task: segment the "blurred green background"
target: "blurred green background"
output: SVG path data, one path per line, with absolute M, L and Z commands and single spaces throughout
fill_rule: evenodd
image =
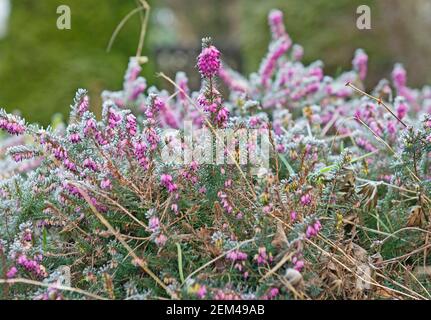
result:
M 150 84 L 166 85 L 155 76 L 156 71 L 163 71 L 173 76 L 176 70 L 184 70 L 192 75 L 192 85 L 197 86 L 198 76 L 194 68 L 196 55 L 202 36 L 211 36 L 232 65 L 247 73 L 256 70 L 266 50 L 270 36 L 266 16 L 271 8 L 278 8 L 284 11 L 287 30 L 294 41 L 304 46 L 306 63 L 319 59 L 324 60 L 326 72 L 333 75 L 349 67 L 355 49 L 362 46 L 370 56 L 370 75 L 366 85 L 372 87 L 381 77 L 389 77 L 394 62 L 403 62 L 409 72 L 409 84 L 413 86 L 430 82 L 429 59 L 431 52 L 431 41 L 428 35 L 431 28 L 431 0 L 331 0 L 157 0 L 151 0 L 152 13 L 144 53 L 151 58 L 145 69 L 144 74 Z M 54 113 L 61 113 L 66 116 L 76 89 L 81 87 L 89 89 L 94 110 L 99 112 L 101 91 L 105 89 L 116 90 L 121 88 L 124 73 L 129 57 L 136 53 L 141 23 L 139 14 L 132 17 L 119 34 L 111 51 L 107 52 L 106 47 L 113 32 L 124 16 L 136 7 L 136 0 L 11 0 L 12 7 L 8 33 L 0 42 L 0 105 L 9 111 L 18 110 L 26 119 L 47 125 Z M 370 5 L 372 14 L 372 30 L 363 31 L 356 29 L 356 8 L 363 4 Z M 56 26 L 58 5 L 70 5 L 72 16 L 72 30 L 58 30 Z

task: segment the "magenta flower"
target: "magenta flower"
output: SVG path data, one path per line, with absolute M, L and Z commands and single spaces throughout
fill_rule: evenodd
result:
M 207 294 L 207 290 L 205 286 L 203 285 L 201 285 L 198 290 L 196 294 L 199 299 L 201 299 L 205 298 L 206 294 Z
M 92 118 L 91 118 L 86 121 L 84 129 L 84 135 L 87 136 L 91 133 L 95 131 L 96 129 L 96 121 Z
M 258 254 L 255 255 L 254 260 L 258 263 L 256 264 L 260 265 L 268 263 L 268 258 L 269 258 L 267 254 L 266 249 L 265 247 L 259 247 L 258 250 Z
M 303 268 L 305 265 L 304 261 L 301 259 L 300 259 L 296 256 L 295 255 L 292 259 L 292 262 L 294 266 L 294 269 L 298 271 L 299 272 L 301 272 Z
M 233 250 L 235 251 L 231 251 L 226 255 L 226 259 L 233 261 L 231 262 L 243 261 L 247 260 L 247 254 L 238 250 Z
M 160 225 L 159 217 L 153 216 L 149 219 L 148 229 L 149 228 L 151 232 L 155 232 L 159 229 Z
M 12 116 L 7 116 L 3 117 L 1 112 L 0 114 L 0 129 L 2 129 L 12 135 L 20 135 L 24 133 L 25 131 L 25 127 L 22 121 L 19 120 Z
M 392 77 L 395 87 L 399 90 L 405 87 L 407 82 L 407 78 L 406 71 L 403 66 L 404 65 L 397 63 L 399 64 L 396 64 L 392 72 Z
M 14 278 L 18 272 L 17 268 L 15 266 L 13 267 L 7 272 L 6 277 L 9 279 Z
M 157 246 L 162 247 L 165 245 L 168 239 L 167 238 L 164 234 L 160 234 L 155 238 L 154 242 L 155 242 Z
M 313 237 L 317 236 L 322 227 L 322 226 L 319 220 L 318 220 L 313 224 L 308 226 L 306 230 L 306 237 L 309 239 Z
M 173 184 L 173 179 L 171 175 L 167 174 L 162 174 L 161 177 L 161 184 L 171 193 L 175 192 L 178 189 L 176 184 L 174 182 Z
M 302 59 L 304 55 L 304 51 L 303 47 L 297 44 L 294 44 L 292 48 L 292 56 L 294 60 L 298 61 L 302 60 Z
M 312 198 L 310 194 L 306 194 L 301 197 L 300 201 L 302 205 L 307 206 L 311 204 Z
M 161 177 L 161 183 L 166 186 L 167 185 L 171 183 L 173 179 L 171 175 L 167 174 L 162 174 Z
M 287 52 L 291 45 L 291 41 L 286 40 L 285 38 L 282 38 L 273 44 L 269 53 L 265 60 L 261 66 L 259 71 L 261 78 L 261 83 L 266 89 L 269 85 L 270 80 L 276 68 L 277 61 Z
M 399 96 L 395 98 L 395 107 L 398 118 L 403 119 L 407 114 L 409 108 L 404 98 Z
M 95 161 L 90 158 L 86 158 L 83 163 L 83 165 L 84 167 L 94 171 L 98 171 L 98 167 Z
M 352 63 L 354 68 L 359 74 L 359 76 L 362 81 L 365 80 L 367 74 L 368 62 L 368 57 L 364 50 L 360 49 L 359 49 L 355 51 L 355 56 Z
M 133 101 L 137 100 L 139 96 L 140 95 L 144 92 L 147 86 L 145 81 L 141 81 L 143 82 L 135 83 L 130 96 L 129 99 Z M 141 77 L 140 79 L 142 79 Z
M 112 184 L 110 179 L 106 178 L 104 178 L 101 182 L 100 186 L 102 187 L 100 188 L 107 190 L 111 190 L 112 188 Z
M 81 140 L 80 135 L 77 133 L 72 133 L 69 137 L 70 142 L 75 144 L 80 142 Z
M 283 21 L 283 12 L 279 10 L 275 9 L 269 13 L 268 20 L 271 30 L 273 39 L 277 39 L 282 37 L 287 35 L 286 34 L 285 27 Z
M 203 49 L 198 58 L 198 68 L 202 76 L 206 78 L 211 78 L 218 74 L 221 64 L 220 55 L 221 57 L 220 51 L 215 47 L 211 45 L 211 46 Z
M 117 113 L 113 108 L 109 108 L 108 113 L 108 119 L 109 127 L 113 129 L 121 122 L 122 118 L 121 114 Z
M 126 118 L 126 127 L 128 131 L 131 136 L 135 136 L 137 132 L 137 126 L 136 117 L 132 114 L 128 114 Z
M 81 115 L 87 111 L 89 107 L 89 98 L 86 94 L 85 96 L 83 96 L 79 104 L 77 109 L 79 114 L 81 114 Z

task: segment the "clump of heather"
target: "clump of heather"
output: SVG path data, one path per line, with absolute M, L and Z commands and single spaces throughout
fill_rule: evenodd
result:
M 396 64 L 390 80 L 384 79 L 368 94 L 364 92 L 369 56 L 359 48 L 354 55 L 351 69 L 334 78 L 324 74 L 323 62 L 319 61 L 306 65 L 301 61 L 305 50 L 290 39 L 280 11 L 272 10 L 267 18 L 272 36 L 268 50 L 257 72 L 244 76 L 233 70 L 223 60 L 223 55 L 208 37 L 203 40 L 195 68 L 203 80 L 197 93 L 190 90 L 187 75 L 179 71 L 173 81 L 173 92 L 152 87 L 140 76 L 142 59 L 131 57 L 121 91 L 103 91 L 103 112 L 100 120 L 91 111 L 91 101 L 86 89 L 78 90 L 71 106 L 70 118 L 63 128 L 40 128 L 0 109 L 0 129 L 4 132 L 0 144 L 0 276 L 0 297 L 7 299 L 143 299 L 166 298 L 235 300 L 244 299 L 383 299 L 423 299 L 431 288 L 429 282 L 420 276 L 411 281 L 411 272 L 430 262 L 427 250 L 431 204 L 431 88 L 415 89 L 408 87 L 407 70 Z M 267 137 L 269 157 L 252 160 L 252 155 L 264 150 L 263 137 Z M 220 151 L 215 159 L 204 154 L 214 148 Z M 219 82 L 224 82 L 228 90 L 223 93 Z

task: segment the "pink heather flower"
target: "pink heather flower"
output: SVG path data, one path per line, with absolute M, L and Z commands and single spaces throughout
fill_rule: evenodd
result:
M 397 129 L 396 128 L 396 123 L 393 121 L 388 121 L 387 124 L 386 128 L 388 133 L 392 135 L 394 135 L 395 134 Z
M 301 272 L 303 268 L 305 265 L 304 261 L 302 260 L 298 260 L 294 267 L 294 269 L 298 271 L 299 272 Z
M 321 229 L 322 228 L 321 224 L 319 220 L 317 220 L 313 225 L 309 225 L 306 230 L 306 237 L 309 239 L 317 235 Z
M 299 272 L 301 272 L 303 268 L 305 265 L 304 261 L 301 259 L 297 259 L 299 258 L 295 256 L 292 258 L 292 262 L 294 266 L 294 269 L 298 271 Z
M 135 136 L 137 132 L 137 126 L 136 117 L 132 114 L 128 114 L 126 118 L 126 127 L 128 131 L 131 136 Z
M 294 60 L 298 61 L 302 60 L 304 54 L 304 50 L 303 47 L 297 44 L 294 44 L 292 48 L 292 56 Z
M 11 157 L 13 158 L 15 162 L 21 162 L 21 161 L 30 159 L 36 156 L 37 155 L 36 152 L 30 151 L 21 151 L 19 152 L 11 153 Z
M 63 160 L 67 158 L 67 152 L 60 146 L 54 149 L 53 148 L 53 153 L 56 159 L 59 160 Z
M 77 109 L 79 114 L 83 114 L 88 110 L 89 106 L 89 98 L 86 94 L 85 96 L 83 96 L 79 104 Z
M 148 105 L 145 109 L 145 114 L 149 123 L 152 125 L 155 124 L 159 114 L 160 114 L 161 121 L 169 126 L 177 126 L 177 120 L 175 116 L 171 111 L 165 101 L 161 99 L 155 94 L 150 94 L 149 99 Z
M 207 192 L 207 188 L 204 186 L 203 186 L 199 188 L 199 193 L 202 193 L 203 194 Z
M 107 190 L 111 190 L 112 188 L 112 184 L 110 179 L 106 178 L 104 178 L 101 182 L 100 187 L 103 189 Z
M 63 160 L 63 164 L 68 170 L 72 171 L 76 171 L 76 165 L 71 161 L 67 158 Z
M 146 138 L 150 146 L 151 151 L 152 150 L 155 150 L 160 140 L 160 138 L 154 128 L 150 127 L 151 128 L 147 128 L 145 132 Z
M 109 108 L 108 115 L 108 120 L 109 126 L 112 130 L 113 129 L 121 122 L 122 118 L 121 114 L 117 113 L 113 108 Z
M 407 82 L 407 78 L 406 71 L 403 66 L 404 65 L 397 63 L 399 64 L 396 64 L 392 72 L 392 79 L 396 88 L 399 90 L 405 87 Z
M 167 241 L 167 237 L 163 234 L 159 234 L 155 239 L 156 240 L 154 240 L 157 246 L 161 247 L 165 246 L 165 245 Z
M 91 118 L 86 121 L 84 129 L 84 135 L 87 136 L 96 130 L 96 121 L 92 118 Z
M 227 189 L 228 188 L 232 186 L 232 179 L 229 179 L 225 181 L 224 185 Z
M 125 78 L 126 82 L 132 82 L 136 80 L 142 70 L 141 66 L 140 66 L 137 58 L 136 57 L 132 57 L 131 59 L 130 57 L 127 73 Z
M 172 183 L 173 184 L 169 184 L 167 187 L 168 191 L 171 193 L 175 192 L 175 190 L 176 192 L 178 188 L 176 184 Z
M 178 189 L 176 184 L 173 183 L 173 179 L 171 175 L 167 174 L 162 174 L 161 177 L 161 184 L 171 193 L 175 192 Z
M 316 235 L 317 234 L 313 226 L 308 226 L 306 230 L 306 237 L 309 239 Z
M 301 197 L 300 201 L 302 205 L 307 206 L 311 204 L 312 198 L 310 194 L 306 194 Z
M 36 257 L 36 259 L 32 260 L 33 259 L 28 259 L 25 255 L 21 255 L 17 260 L 17 263 L 28 271 L 33 273 L 38 276 L 42 276 L 44 277 L 46 276 L 46 272 L 45 272 L 43 267 L 39 263 L 41 259 Z
M 91 202 L 97 210 L 103 213 L 107 212 L 108 210 L 105 206 L 98 202 L 96 198 L 91 198 Z
M 290 218 L 293 223 L 297 218 L 297 213 L 296 211 L 292 211 L 290 214 Z
M 229 111 L 224 107 L 221 107 L 217 114 L 216 121 L 221 124 L 225 124 L 228 119 L 229 115 Z
M 187 96 L 189 96 L 190 92 L 190 90 L 188 86 L 188 79 L 185 73 L 183 72 L 179 72 L 176 74 L 176 78 L 175 81 L 178 87 L 180 88 L 178 97 L 180 101 L 184 104 L 188 104 Z
M 377 150 L 369 141 L 364 138 L 360 137 L 359 136 L 356 140 L 357 145 L 365 150 L 369 152 L 373 152 L 373 151 Z
M 30 242 L 31 240 L 32 242 L 32 234 L 31 230 L 27 229 L 26 229 L 23 236 L 24 241 Z
M 272 211 L 273 207 L 273 206 L 274 205 L 270 204 L 265 206 L 262 208 L 262 210 L 264 214 L 268 214 Z
M 161 177 L 161 183 L 166 186 L 171 183 L 172 183 L 173 179 L 171 175 L 167 174 L 162 174 Z
M 201 285 L 198 290 L 196 294 L 199 299 L 201 299 L 205 298 L 206 294 L 207 294 L 207 290 L 205 286 L 203 285 Z
M 352 63 L 354 68 L 359 74 L 359 76 L 362 81 L 365 80 L 367 74 L 368 62 L 368 57 L 364 50 L 360 49 L 359 49 L 355 51 L 355 56 Z
M 90 158 L 86 158 L 83 163 L 83 165 L 84 167 L 94 171 L 98 171 L 98 167 L 96 163 Z
M 233 250 L 235 251 L 231 251 L 226 255 L 226 259 L 230 260 L 233 262 L 243 261 L 247 260 L 247 254 L 238 250 Z
M 145 81 L 142 81 L 138 83 L 135 83 L 133 89 L 129 98 L 130 100 L 134 101 L 138 99 L 139 95 L 143 93 L 145 90 L 147 86 Z M 142 78 L 139 79 L 142 80 Z
M 174 203 L 171 205 L 171 210 L 176 214 L 178 214 L 179 208 L 178 209 L 178 204 Z
M 232 70 L 222 65 L 219 71 L 218 75 L 220 78 L 227 86 L 230 90 L 240 92 L 247 92 L 247 82 Z
M 407 114 L 409 108 L 404 98 L 399 96 L 398 95 L 395 99 L 395 107 L 398 118 L 403 119 Z
M 13 267 L 7 272 L 6 277 L 9 279 L 14 278 L 18 272 L 17 268 L 15 267 Z
M 255 255 L 254 260 L 258 263 L 256 264 L 260 265 L 268 263 L 268 256 L 265 247 L 259 247 L 258 252 L 259 253 Z
M 277 288 L 271 288 L 267 294 L 265 298 L 269 300 L 271 300 L 275 298 L 279 295 L 279 289 Z
M 211 46 L 203 49 L 198 58 L 198 68 L 202 76 L 206 78 L 211 78 L 218 74 L 221 64 L 220 57 L 221 55 L 219 50 L 215 47 L 211 45 Z
M 286 150 L 285 146 L 282 144 L 277 144 L 276 149 L 277 152 L 280 153 L 284 153 Z
M 23 124 L 20 122 L 13 120 L 15 119 L 11 119 L 1 118 L 0 116 L 0 129 L 2 129 L 8 132 L 9 134 L 14 135 L 20 135 L 24 133 L 25 132 L 25 128 Z
M 272 34 L 273 39 L 275 40 L 280 38 L 286 36 L 285 25 L 284 27 L 283 19 L 283 15 L 282 11 L 275 9 L 274 9 L 270 11 L 268 18 L 268 22 L 270 26 Z
M 69 137 L 70 142 L 76 144 L 74 143 L 79 143 L 81 140 L 81 138 L 79 134 L 77 133 L 72 133 Z
M 317 231 L 315 232 L 319 232 L 321 230 L 322 226 L 319 220 L 317 220 L 314 224 L 314 229 Z
M 235 293 L 234 292 L 230 293 L 226 293 L 221 290 L 218 290 L 214 297 L 214 300 L 240 300 L 240 297 Z
M 64 190 L 71 194 L 76 196 L 80 196 L 80 193 L 78 189 L 72 185 L 65 182 L 64 184 L 63 182 L 63 186 Z
M 314 66 L 308 71 L 308 75 L 311 77 L 314 77 L 319 81 L 323 80 L 324 74 L 323 70 L 321 66 Z M 309 88 L 308 90 L 310 90 Z
M 142 141 L 134 143 L 133 148 L 134 146 L 134 154 L 136 158 L 136 159 L 142 167 L 146 170 L 148 170 L 150 166 L 150 159 L 146 156 L 147 148 L 146 144 L 143 142 Z
M 280 57 L 287 52 L 290 47 L 291 42 L 285 39 L 286 38 L 281 38 L 274 43 L 271 48 L 270 51 L 261 66 L 259 72 L 261 79 L 261 84 L 266 88 L 268 87 L 272 75 L 276 67 L 276 64 Z
M 227 196 L 223 191 L 219 191 L 218 194 L 217 194 L 222 205 L 226 212 L 229 214 L 233 212 L 233 208 L 229 202 L 227 198 Z
M 153 216 L 149 219 L 148 229 L 149 227 L 150 231 L 155 232 L 159 229 L 160 225 L 159 217 Z

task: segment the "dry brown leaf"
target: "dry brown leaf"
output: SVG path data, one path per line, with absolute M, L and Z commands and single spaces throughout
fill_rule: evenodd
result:
M 277 228 L 276 233 L 274 236 L 272 243 L 273 246 L 279 249 L 282 249 L 288 246 L 288 240 L 283 227 L 283 223 L 280 221 L 278 221 L 277 224 Z
M 422 227 L 425 222 L 425 216 L 423 210 L 421 206 L 415 206 L 411 208 L 410 213 L 407 224 L 408 227 Z

